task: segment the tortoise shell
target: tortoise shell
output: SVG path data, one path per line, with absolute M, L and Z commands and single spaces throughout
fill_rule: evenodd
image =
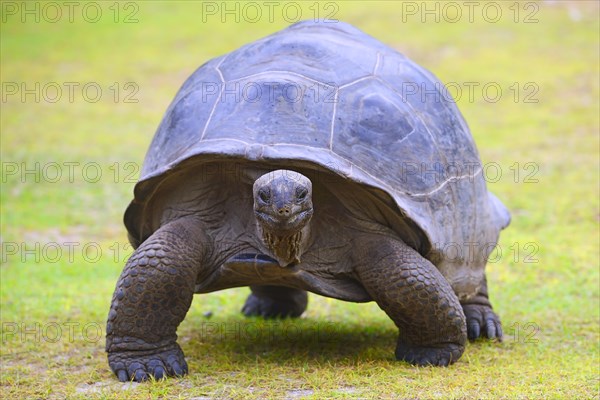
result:
M 397 218 L 388 224 L 400 232 L 410 226 L 419 232 L 411 245 L 436 265 L 461 298 L 468 298 L 476 292 L 483 278 L 485 264 L 498 239 L 499 231 L 509 223 L 510 215 L 500 201 L 487 190 L 481 162 L 467 124 L 441 82 L 429 72 L 393 49 L 346 23 L 325 21 L 304 21 L 205 63 L 187 79 L 166 112 L 147 153 L 133 200 L 124 217 L 133 244 L 138 244 L 152 233 L 148 224 L 153 208 L 148 206 L 157 195 L 157 187 L 181 170 L 217 160 L 253 163 L 328 171 L 345 180 L 355 182 L 380 192 L 397 212 Z

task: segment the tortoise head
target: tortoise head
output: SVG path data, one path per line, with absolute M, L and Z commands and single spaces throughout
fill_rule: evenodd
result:
M 305 176 L 297 172 L 289 170 L 276 170 L 263 175 L 256 180 L 253 187 L 254 211 L 263 242 L 282 266 L 299 262 L 302 244 L 306 238 L 309 222 L 313 214 L 312 193 L 312 182 Z
M 312 196 L 312 183 L 308 178 L 298 172 L 287 170 L 276 170 L 263 175 L 256 180 L 253 186 L 254 211 L 258 221 L 267 230 L 277 234 L 289 234 L 302 229 L 310 220 L 313 213 Z

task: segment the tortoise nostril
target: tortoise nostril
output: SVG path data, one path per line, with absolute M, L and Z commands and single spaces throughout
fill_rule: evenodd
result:
M 278 210 L 278 214 L 281 216 L 289 216 L 291 211 L 288 207 L 283 207 Z

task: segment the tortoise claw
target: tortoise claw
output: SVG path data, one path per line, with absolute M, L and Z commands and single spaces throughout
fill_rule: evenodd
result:
M 467 331 L 469 340 L 473 341 L 481 337 L 485 337 L 489 339 L 497 339 L 498 341 L 502 341 L 503 333 L 500 320 L 489 305 L 471 304 L 462 305 L 467 322 Z
M 109 365 L 121 382 L 126 382 L 132 380 L 138 382 L 146 381 L 152 378 L 158 380 L 171 376 L 182 376 L 187 374 L 188 368 L 182 351 L 178 345 L 175 343 L 165 348 L 162 348 L 155 352 L 143 351 L 123 351 L 108 353 Z

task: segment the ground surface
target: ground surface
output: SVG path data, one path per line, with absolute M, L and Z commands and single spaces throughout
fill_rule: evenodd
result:
M 0 295 L 2 331 L 0 397 L 7 399 L 42 398 L 291 398 L 597 398 L 599 394 L 599 76 L 599 11 L 596 1 L 552 2 L 433 3 L 411 2 L 277 3 L 270 17 L 268 6 L 230 3 L 232 13 L 221 15 L 221 2 L 92 2 L 95 6 L 56 4 L 30 2 L 28 15 L 20 2 L 2 2 L 1 48 L 2 100 L 1 119 L 2 161 L 1 222 L 2 257 Z M 469 345 L 463 357 L 451 368 L 418 368 L 393 361 L 396 328 L 375 304 L 351 304 L 312 295 L 306 316 L 295 322 L 267 322 L 245 319 L 239 313 L 247 288 L 197 297 L 178 333 L 192 373 L 186 378 L 139 384 L 119 384 L 108 368 L 103 348 L 105 321 L 114 285 L 129 252 L 121 220 L 151 136 L 180 84 L 199 64 L 283 27 L 296 18 L 296 4 L 305 18 L 328 15 L 352 23 L 435 72 L 457 99 L 479 147 L 491 190 L 510 208 L 514 222 L 501 236 L 501 253 L 488 267 L 491 298 L 504 323 L 506 338 L 502 344 L 479 342 Z

